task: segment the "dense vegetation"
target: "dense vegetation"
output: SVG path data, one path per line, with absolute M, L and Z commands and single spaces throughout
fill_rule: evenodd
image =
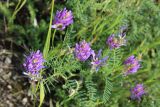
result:
M 31 85 L 32 92 L 35 100 L 40 98 L 40 101 L 46 102 L 57 107 L 119 107 L 117 106 L 125 107 L 139 106 L 148 107 L 158 107 L 160 104 L 160 86 L 159 82 L 160 76 L 160 29 L 160 6 L 158 1 L 150 0 L 56 0 L 54 3 L 54 0 L 22 0 L 16 1 L 4 1 L 0 2 L 0 12 L 2 13 L 0 16 L 0 33 L 5 41 L 10 41 L 16 44 L 20 47 L 24 47 L 25 52 L 21 54 L 27 54 L 31 51 L 41 50 L 46 61 L 44 70 L 41 75 L 42 75 L 43 79 Z M 75 44 L 83 40 L 85 40 L 90 43 L 92 48 L 97 53 L 99 49 L 102 49 L 102 57 L 109 56 L 104 66 L 100 67 L 98 72 L 91 72 L 90 60 L 83 62 L 76 59 L 73 53 Z M 54 18 L 57 10 L 61 10 L 65 7 L 73 12 L 74 22 L 63 31 L 51 29 L 52 16 Z M 126 33 L 126 46 L 123 46 L 117 49 L 110 49 L 106 43 L 106 39 L 112 34 L 117 34 L 122 26 L 127 26 Z M 124 76 L 124 66 L 123 62 L 131 55 L 134 55 L 140 59 L 141 68 L 135 73 L 130 75 Z M 144 85 L 145 93 L 140 100 L 134 100 L 130 98 L 131 94 L 130 91 L 138 82 Z M 51 38 L 55 34 L 53 43 L 46 40 Z M 23 68 L 21 72 L 25 72 Z M 35 85 L 38 87 L 35 89 Z M 45 93 L 43 96 L 43 90 Z

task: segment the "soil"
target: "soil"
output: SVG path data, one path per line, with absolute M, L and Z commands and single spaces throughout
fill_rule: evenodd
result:
M 0 107 L 33 107 L 33 104 L 31 100 L 31 95 L 29 90 L 29 86 L 28 79 L 23 76 L 22 73 L 21 67 L 17 67 L 20 66 L 21 64 L 20 58 L 21 59 L 23 58 L 19 57 L 18 52 L 13 51 L 13 50 L 12 46 L 8 43 L 0 41 Z

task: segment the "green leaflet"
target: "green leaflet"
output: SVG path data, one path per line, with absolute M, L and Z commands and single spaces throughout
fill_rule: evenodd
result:
M 105 103 L 109 100 L 111 93 L 113 87 L 111 82 L 107 79 L 106 79 L 104 91 L 103 96 L 103 102 Z
M 42 81 L 40 84 L 40 102 L 39 107 L 41 107 L 42 104 L 45 96 L 44 90 L 44 86 Z

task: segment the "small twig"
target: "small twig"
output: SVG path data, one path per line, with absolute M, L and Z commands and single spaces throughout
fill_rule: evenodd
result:
M 4 54 L 13 55 L 13 52 L 3 49 L 1 50 L 0 51 L 0 55 Z
M 7 66 L 0 66 L 0 68 L 7 69 L 14 69 L 16 67 L 10 66 L 11 67 Z

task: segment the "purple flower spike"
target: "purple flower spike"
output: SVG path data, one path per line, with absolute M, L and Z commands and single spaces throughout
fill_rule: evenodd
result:
M 124 61 L 125 69 L 125 75 L 136 73 L 137 71 L 140 67 L 139 61 L 134 57 L 136 56 L 131 55 L 133 56 L 131 56 Z
M 140 100 L 142 96 L 142 95 L 146 94 L 145 93 L 144 89 L 143 84 L 138 84 L 132 89 L 131 90 L 131 99 L 136 99 Z
M 86 61 L 90 56 L 90 55 L 94 53 L 94 52 L 91 48 L 89 43 L 88 43 L 84 40 L 78 44 L 76 44 L 75 49 L 75 56 L 78 60 L 82 61 Z
M 125 36 L 121 34 L 120 34 L 116 36 L 114 35 L 116 34 L 113 34 L 109 36 L 106 42 L 109 46 L 110 49 L 119 48 L 124 45 L 126 44 Z
M 105 63 L 108 58 L 108 56 L 105 57 L 100 60 L 99 58 L 100 58 L 102 50 L 99 50 L 98 54 L 96 55 L 94 52 L 92 55 L 93 59 L 92 57 L 92 63 L 91 61 L 92 67 L 93 70 L 94 68 L 97 72 L 101 66 L 105 65 Z
M 64 10 L 58 11 L 57 11 L 55 16 L 54 19 L 53 23 L 52 28 L 55 28 L 57 30 L 64 30 L 66 27 L 67 26 L 73 23 L 73 16 L 71 11 L 66 10 L 66 8 L 62 9 Z
M 24 74 L 29 75 L 36 77 L 35 76 L 37 77 L 39 75 L 39 71 L 43 68 L 44 68 L 43 64 L 45 61 L 43 58 L 43 56 L 41 52 L 40 51 L 40 50 L 35 51 L 37 52 L 31 52 L 29 56 L 26 56 L 25 63 L 24 61 L 23 65 L 26 70 L 26 73 Z

